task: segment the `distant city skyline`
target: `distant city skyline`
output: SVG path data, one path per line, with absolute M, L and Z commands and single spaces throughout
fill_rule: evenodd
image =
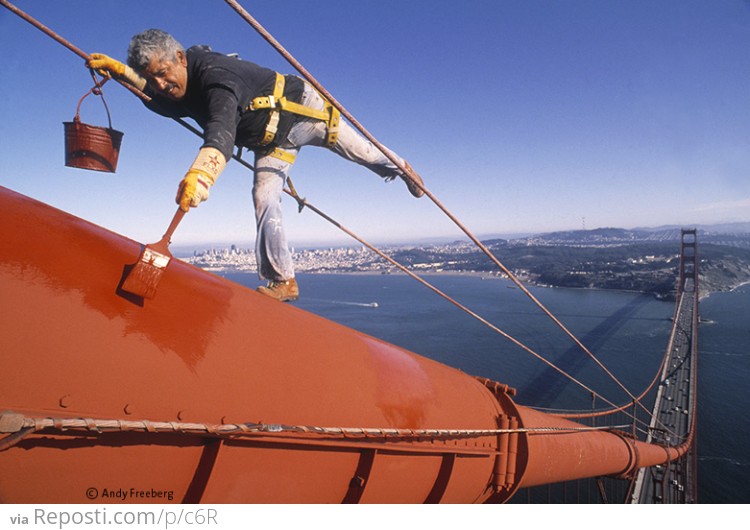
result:
M 709 243 L 737 245 L 737 241 L 731 238 L 738 237 L 745 241 L 750 233 L 750 221 L 724 224 L 683 226 L 667 225 L 656 227 L 637 227 L 630 229 L 615 227 L 601 227 L 582 230 L 576 229 L 546 232 L 503 234 L 478 234 L 479 239 L 485 243 L 497 239 L 504 239 L 514 243 L 526 241 L 537 243 L 538 238 L 548 239 L 559 233 L 564 237 L 568 234 L 579 234 L 583 232 L 594 234 L 601 231 L 618 230 L 652 233 L 666 240 L 673 239 L 678 242 L 681 229 L 697 228 L 702 243 L 707 234 Z M 235 249 L 241 253 L 253 252 L 255 240 L 221 241 L 217 240 L 183 244 L 171 245 L 171 250 L 177 257 L 185 258 L 204 253 L 222 253 Z M 479 250 L 467 237 L 426 237 L 419 239 L 398 241 L 374 240 L 365 242 L 387 253 L 395 249 L 413 248 L 427 248 L 446 245 L 451 246 L 457 245 Z M 352 238 L 339 241 L 311 241 L 289 246 L 293 254 L 313 250 L 363 249 L 368 253 L 375 254 L 366 245 Z M 727 236 L 731 239 L 723 240 L 722 236 Z M 678 248 L 679 243 L 675 243 L 675 248 Z
M 476 235 L 537 233 L 600 227 L 686 226 L 750 221 L 750 109 L 746 99 L 750 91 L 750 7 L 741 0 L 714 3 L 692 0 L 594 2 L 471 1 L 457 9 L 454 2 L 349 2 L 276 1 L 244 5 L 378 140 L 408 159 L 437 198 Z M 171 216 L 177 187 L 202 141 L 169 120 L 153 114 L 115 82 L 104 86 L 114 128 L 125 133 L 116 175 L 64 167 L 62 122 L 72 120 L 77 102 L 93 83 L 81 59 L 7 10 L 0 8 L 0 43 L 4 58 L 4 74 L 0 82 L 0 184 L 145 243 L 160 238 Z M 101 52 L 123 60 L 131 35 L 157 26 L 172 33 L 185 45 L 204 44 L 289 74 L 294 70 L 223 2 L 161 0 L 152 3 L 19 1 L 14 3 L 88 53 Z M 304 148 L 291 174 L 300 195 L 364 238 L 374 242 L 402 242 L 465 237 L 427 198 L 414 200 L 400 181 L 389 183 L 323 149 Z M 255 237 L 250 171 L 231 162 L 204 204 L 187 215 L 172 244 L 183 246 L 220 242 L 252 242 Z M 296 202 L 284 196 L 284 213 L 290 245 L 355 243 L 308 210 L 298 214 Z M 89 97 L 80 108 L 82 121 L 99 125 L 107 123 L 101 102 Z

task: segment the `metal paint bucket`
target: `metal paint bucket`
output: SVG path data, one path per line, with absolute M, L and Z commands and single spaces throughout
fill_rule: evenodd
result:
M 65 165 L 70 167 L 115 173 L 123 133 L 112 128 L 110 113 L 101 91 L 101 86 L 99 83 L 84 95 L 79 101 L 75 117 L 72 122 L 64 122 L 65 138 Z M 102 127 L 89 125 L 80 121 L 79 113 L 82 100 L 92 93 L 101 96 L 108 116 L 109 127 Z

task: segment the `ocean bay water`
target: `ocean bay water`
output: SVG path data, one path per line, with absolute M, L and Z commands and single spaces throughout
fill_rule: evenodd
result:
M 461 370 L 510 385 L 518 390 L 517 403 L 530 406 L 565 409 L 591 409 L 591 394 L 422 285 L 403 275 L 299 274 L 301 297 L 296 306 Z M 716 293 L 701 303 L 701 317 L 710 322 L 700 327 L 698 470 L 700 503 L 742 503 L 750 501 L 750 487 L 744 483 L 748 467 L 748 441 L 744 435 L 750 425 L 745 409 L 747 404 L 747 384 L 750 379 L 750 320 L 745 316 L 750 306 L 750 285 L 725 293 Z M 531 287 L 531 292 L 634 394 L 639 394 L 652 381 L 667 344 L 674 305 L 640 293 Z M 628 402 L 627 395 L 526 296 L 508 280 L 456 274 L 427 276 L 428 281 L 607 399 L 618 404 Z M 224 273 L 225 278 L 252 288 L 260 283 L 255 273 Z
M 700 345 L 698 391 L 698 473 L 700 501 L 714 503 L 733 502 L 750 503 L 750 486 L 746 478 L 750 470 L 750 442 L 747 435 L 750 430 L 750 416 L 748 409 L 750 394 L 750 285 L 745 285 L 730 292 L 713 294 L 700 304 L 700 315 L 707 322 L 700 326 Z

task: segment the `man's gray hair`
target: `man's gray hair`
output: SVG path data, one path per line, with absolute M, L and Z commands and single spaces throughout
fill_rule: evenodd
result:
M 143 72 L 148 66 L 153 58 L 161 59 L 174 60 L 178 51 L 184 52 L 184 47 L 168 33 L 158 29 L 149 29 L 132 37 L 128 50 L 127 64 L 137 72 Z

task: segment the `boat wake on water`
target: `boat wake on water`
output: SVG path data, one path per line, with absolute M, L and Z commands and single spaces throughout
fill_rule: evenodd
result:
M 330 304 L 339 305 L 343 305 L 359 307 L 374 308 L 378 308 L 379 304 L 376 302 L 358 302 L 346 301 L 334 300 L 318 299 L 308 298 L 308 300 L 313 302 Z
M 712 351 L 708 351 L 706 352 L 701 352 L 701 355 L 708 356 L 714 356 L 735 357 L 746 357 L 750 354 L 742 352 L 734 352 Z
M 734 459 L 725 457 L 717 456 L 699 456 L 697 460 L 704 462 L 716 462 L 729 464 L 735 466 L 746 466 L 750 465 L 747 461 L 741 461 Z

